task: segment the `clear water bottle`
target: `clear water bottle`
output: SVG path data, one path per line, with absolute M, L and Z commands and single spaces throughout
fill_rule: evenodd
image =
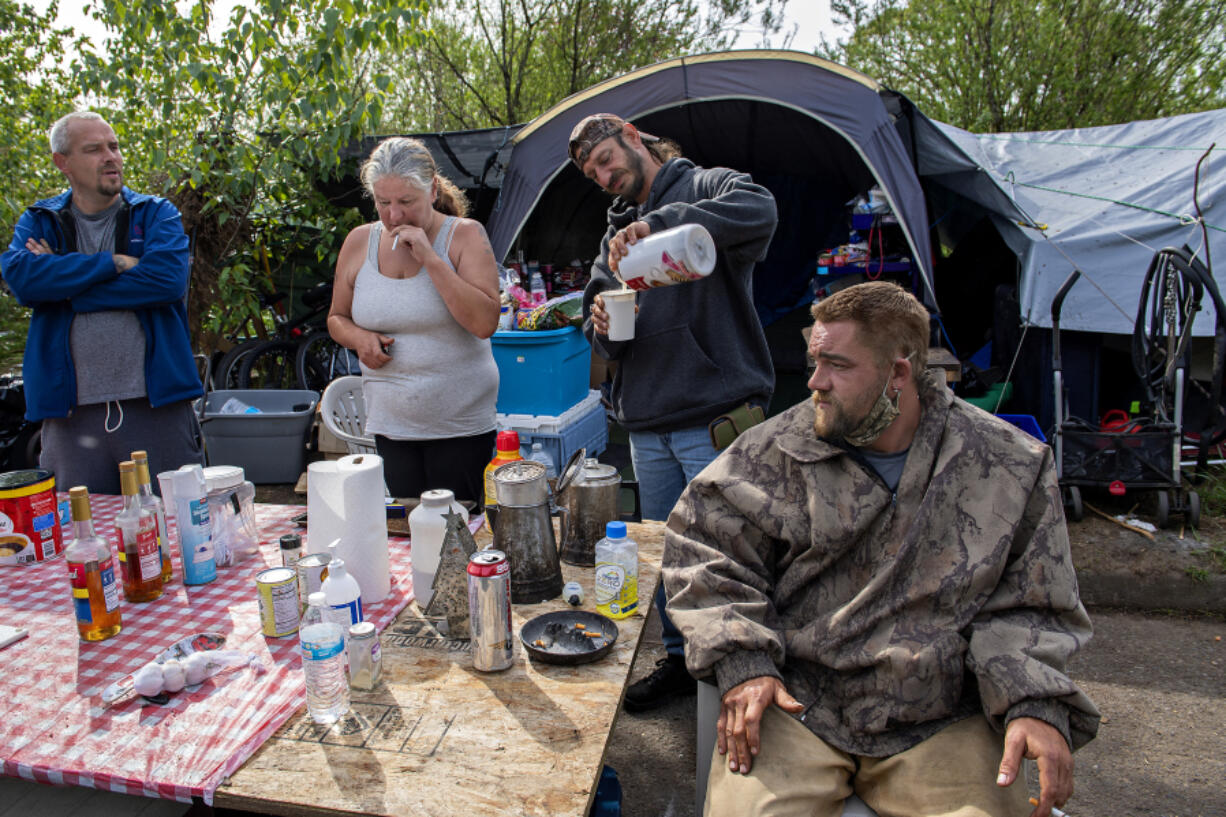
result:
M 543 445 L 539 442 L 533 442 L 531 451 L 526 459 L 539 462 L 546 467 L 546 476 L 548 480 L 554 480 L 557 476 L 557 468 L 551 456 L 543 450 Z
M 529 264 L 530 278 L 529 276 L 531 297 L 534 304 L 543 304 L 547 298 L 546 290 L 544 280 L 541 274 L 538 263 L 530 260 Z
M 612 619 L 621 619 L 632 615 L 638 607 L 637 563 L 637 543 L 628 537 L 625 522 L 611 521 L 606 524 L 606 536 L 598 541 L 595 546 L 594 592 L 598 612 Z
M 350 706 L 349 689 L 345 671 L 345 629 L 327 617 L 326 612 L 328 605 L 323 592 L 313 592 L 308 599 L 308 608 L 303 616 L 299 633 L 308 709 L 311 718 L 318 723 L 333 723 L 348 711 Z

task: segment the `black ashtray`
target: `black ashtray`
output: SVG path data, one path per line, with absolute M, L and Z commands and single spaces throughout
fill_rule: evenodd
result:
M 568 665 L 573 665 L 593 662 L 603 657 L 610 651 L 618 636 L 617 626 L 612 620 L 600 614 L 581 610 L 567 610 L 543 614 L 526 622 L 521 629 L 520 640 L 530 657 L 549 663 Z

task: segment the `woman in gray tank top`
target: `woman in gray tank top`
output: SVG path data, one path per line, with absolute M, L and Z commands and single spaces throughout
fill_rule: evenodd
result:
M 482 472 L 494 449 L 498 373 L 489 339 L 497 327 L 500 306 L 495 258 L 481 223 L 465 218 L 467 203 L 458 188 L 438 174 L 430 152 L 417 139 L 393 138 L 380 142 L 362 168 L 361 177 L 368 194 L 374 199 L 379 221 L 356 228 L 347 237 L 338 258 L 328 328 L 334 340 L 356 352 L 362 365 L 367 434 L 373 436 L 384 463 L 386 486 L 395 497 L 416 497 L 429 489 L 450 488 L 459 499 L 481 500 Z

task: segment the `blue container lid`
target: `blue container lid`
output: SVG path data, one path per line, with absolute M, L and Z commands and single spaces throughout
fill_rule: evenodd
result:
M 606 524 L 606 537 L 610 539 L 621 539 L 626 537 L 627 533 L 625 522 L 620 521 L 611 521 Z
M 495 332 L 491 339 L 494 343 L 517 343 L 532 344 L 556 340 L 579 331 L 575 326 L 567 326 L 558 329 L 546 330 L 499 330 Z

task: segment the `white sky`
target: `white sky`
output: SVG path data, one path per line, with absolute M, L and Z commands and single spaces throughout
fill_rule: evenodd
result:
M 796 26 L 797 33 L 791 44 L 792 49 L 809 52 L 819 44 L 822 32 L 832 37 L 833 31 L 828 0 L 788 0 L 785 16 L 785 31 L 790 31 L 792 25 Z M 82 12 L 87 0 L 61 0 L 57 21 L 62 25 L 70 25 L 79 32 L 88 34 L 96 39 L 100 39 L 104 31 Z M 218 0 L 214 7 L 214 20 L 221 24 L 228 20 L 231 8 L 240 0 Z M 757 35 L 753 32 L 744 32 L 734 47 L 745 48 L 757 46 Z M 45 11 L 51 0 L 31 0 L 38 11 Z M 780 44 L 777 36 L 771 44 L 776 46 Z

